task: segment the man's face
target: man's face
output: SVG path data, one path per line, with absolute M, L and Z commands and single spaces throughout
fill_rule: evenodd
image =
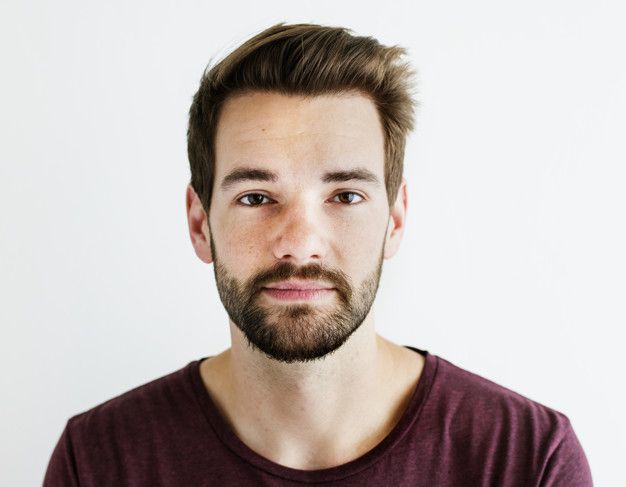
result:
M 280 361 L 287 362 L 316 360 L 339 348 L 367 317 L 375 297 L 381 273 L 385 239 L 389 221 L 389 210 L 384 181 L 384 137 L 376 109 L 371 99 L 359 94 L 318 96 L 310 98 L 256 92 L 229 98 L 222 109 L 215 141 L 215 180 L 208 224 L 211 252 L 219 295 L 231 320 L 246 336 L 251 346 Z

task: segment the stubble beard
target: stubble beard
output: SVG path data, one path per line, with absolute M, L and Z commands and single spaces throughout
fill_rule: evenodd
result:
M 234 278 L 220 262 L 217 257 L 213 240 L 211 235 L 210 242 L 214 265 L 214 272 L 219 295 L 230 319 L 246 337 L 249 346 L 278 361 L 288 363 L 320 360 L 340 348 L 365 320 L 375 299 L 382 271 L 383 257 L 382 248 L 375 268 L 356 290 L 347 275 L 341 271 L 328 269 L 314 263 L 299 268 L 289 262 L 282 262 L 273 268 L 256 274 L 243 283 Z M 262 287 L 270 283 L 289 279 L 320 280 L 331 283 L 335 288 L 333 296 L 321 303 L 277 304 L 262 304 Z

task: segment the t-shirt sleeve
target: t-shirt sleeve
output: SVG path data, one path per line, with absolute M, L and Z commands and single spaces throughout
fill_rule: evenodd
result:
M 586 456 L 569 420 L 567 420 L 564 435 L 548 460 L 545 471 L 540 484 L 541 487 L 593 487 L 592 479 L 589 465 Z
M 43 485 L 45 487 L 70 487 L 79 486 L 75 457 L 69 431 L 69 421 L 68 421 L 52 454 L 45 474 Z

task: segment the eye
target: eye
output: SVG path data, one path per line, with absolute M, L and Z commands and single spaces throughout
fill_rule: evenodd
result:
M 250 193 L 241 197 L 236 201 L 241 202 L 245 206 L 259 206 L 262 204 L 263 198 L 269 199 L 265 195 L 258 193 Z M 247 203 L 243 203 L 242 200 L 249 202 Z
M 350 205 L 355 204 L 360 202 L 365 199 L 359 194 L 354 192 L 348 192 L 350 191 L 346 192 L 343 192 L 338 194 L 333 198 L 339 198 L 340 202 L 340 203 L 344 203 Z M 360 198 L 360 200 L 354 201 L 355 197 Z

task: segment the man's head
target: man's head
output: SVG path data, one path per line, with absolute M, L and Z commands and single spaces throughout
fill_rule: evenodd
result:
M 409 93 L 411 71 L 397 60 L 404 50 L 382 46 L 372 39 L 352 36 L 345 29 L 306 25 L 277 25 L 250 39 L 205 74 L 191 107 L 188 139 L 192 178 L 187 197 L 190 232 L 196 253 L 205 263 L 213 262 L 218 291 L 232 322 L 243 332 L 251 345 L 278 360 L 287 362 L 319 359 L 340 347 L 367 317 L 377 291 L 383 259 L 394 254 L 401 238 L 406 207 L 406 190 L 402 178 L 402 163 L 406 134 L 413 126 L 413 102 Z M 303 284 L 319 291 L 285 291 L 275 287 L 294 288 Z

